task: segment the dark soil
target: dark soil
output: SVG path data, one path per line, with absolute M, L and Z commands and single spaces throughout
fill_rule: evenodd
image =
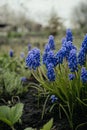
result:
M 67 120 L 64 115 L 63 117 L 61 118 L 63 119 L 59 119 L 59 117 L 57 113 L 59 112 L 55 110 L 57 109 L 55 109 L 51 112 L 49 112 L 49 110 L 52 104 L 51 104 L 50 100 L 48 101 L 46 105 L 45 112 L 43 119 L 41 119 L 42 112 L 43 108 L 43 105 L 46 99 L 47 98 L 43 95 L 39 98 L 38 99 L 38 94 L 37 90 L 33 88 L 29 88 L 29 91 L 20 98 L 21 102 L 25 104 L 24 105 L 23 115 L 21 119 L 22 120 L 22 124 L 17 123 L 16 125 L 15 123 L 15 129 L 18 130 L 23 130 L 28 127 L 37 128 L 35 129 L 40 130 L 41 127 L 48 121 L 53 117 L 54 121 L 54 124 L 52 130 L 72 130 L 69 127 L 69 125 Z M 11 130 L 10 127 L 5 124 L 6 123 L 0 122 L 0 130 Z M 81 127 L 77 130 L 87 130 L 87 124 L 84 128 L 82 127 L 81 129 Z M 81 120 L 82 121 L 85 119 L 80 118 L 80 115 L 79 117 Z M 0 104 L 1 106 L 2 104 L 2 103 Z

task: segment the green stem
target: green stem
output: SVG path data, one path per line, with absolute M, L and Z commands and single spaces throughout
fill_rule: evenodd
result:
M 61 107 L 65 114 L 67 118 L 70 126 L 71 130 L 73 130 L 73 121 L 72 121 L 71 114 L 69 113 L 69 114 L 67 112 L 66 109 L 63 106 L 62 104 L 60 104 L 61 109 Z M 70 114 L 70 115 L 69 115 Z
M 11 128 L 12 130 L 16 130 L 13 125 L 12 127 L 11 125 Z
M 80 124 L 74 129 L 76 130 L 81 127 L 85 125 L 87 125 L 87 122 Z

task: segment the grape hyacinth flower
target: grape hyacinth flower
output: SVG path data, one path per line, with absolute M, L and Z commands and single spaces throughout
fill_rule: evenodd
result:
M 21 77 L 21 82 L 23 82 L 23 83 L 27 81 L 27 78 L 25 77 Z
M 62 46 L 66 41 L 67 43 L 66 38 L 66 37 L 63 37 L 62 40 Z
M 68 77 L 69 75 L 69 80 L 73 80 L 75 78 L 75 74 L 69 74 Z
M 57 53 L 55 56 L 57 60 L 57 64 L 62 64 L 63 62 L 63 60 L 66 55 L 66 48 L 65 47 L 61 47 L 61 48 Z
M 71 29 L 67 29 L 66 32 L 66 41 L 70 41 L 73 42 L 73 38 Z
M 52 94 L 50 98 L 52 103 L 55 103 L 53 102 L 57 101 L 58 98 L 54 95 L 53 96 Z
M 12 49 L 10 49 L 9 54 L 10 57 L 13 57 L 14 55 L 14 53 Z
M 48 67 L 49 64 L 52 63 L 54 67 L 57 65 L 57 60 L 55 56 L 53 51 L 52 50 L 48 52 L 47 55 L 45 62 L 46 67 Z M 43 58 L 45 59 L 44 56 Z
M 45 47 L 44 52 L 48 53 L 51 49 L 50 48 L 49 44 L 46 44 Z
M 48 53 L 44 52 L 43 57 L 42 55 L 43 64 L 47 65 L 46 64 L 46 62 Z
M 81 48 L 79 53 L 78 56 L 78 62 L 80 65 L 81 66 L 85 64 L 86 60 L 86 56 L 84 48 Z
M 51 81 L 55 81 L 55 77 L 54 66 L 51 62 L 48 66 L 47 71 L 47 76 L 50 82 Z
M 36 68 L 40 66 L 40 50 L 37 48 L 35 48 L 31 50 L 28 54 L 26 60 L 26 65 L 28 68 L 36 70 Z
M 69 42 L 65 42 L 62 44 L 63 45 L 61 46 L 66 48 L 66 60 L 68 60 L 69 54 L 72 49 L 76 49 L 76 48 L 72 43 L 71 41 L 67 41 Z
M 48 40 L 48 43 L 45 45 L 45 48 L 44 48 L 44 53 L 42 57 L 43 57 L 43 64 L 47 65 L 48 64 L 47 62 L 49 62 L 47 59 L 49 59 L 49 57 L 51 57 L 51 61 L 54 58 L 54 61 L 55 61 L 54 54 L 52 54 L 53 56 L 50 56 L 50 54 L 49 53 L 53 50 L 55 49 L 55 42 L 54 42 L 54 37 L 52 35 L 49 36 L 49 40 Z M 53 52 L 52 53 L 53 53 Z M 53 58 L 52 57 L 53 57 Z M 55 64 L 55 63 L 54 64 Z
M 55 48 L 54 36 L 52 35 L 50 35 L 48 41 L 48 45 L 49 45 L 51 50 L 54 50 Z
M 50 48 L 49 44 L 46 44 L 45 46 L 44 53 L 42 57 L 43 57 L 43 64 L 46 64 L 46 61 L 48 53 L 51 49 Z
M 86 34 L 82 43 L 82 48 L 84 48 L 86 55 L 87 53 L 87 34 Z
M 68 60 L 68 64 L 69 68 L 71 71 L 72 72 L 74 72 L 78 70 L 78 68 L 77 63 L 78 65 L 77 61 L 76 50 L 74 49 L 73 48 L 70 52 Z
M 31 44 L 29 42 L 28 47 L 28 51 L 32 50 L 31 49 Z
M 83 68 L 82 66 L 81 73 L 81 79 L 83 83 L 86 83 L 87 81 L 87 71 L 84 66 Z

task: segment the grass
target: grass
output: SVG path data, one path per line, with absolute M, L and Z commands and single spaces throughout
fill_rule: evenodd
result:
M 8 39 L 6 43 L 0 45 L 0 55 L 5 53 L 9 53 L 9 50 L 12 49 L 13 49 L 17 56 L 20 55 L 20 52 L 24 51 L 27 47 L 29 43 L 31 44 L 32 48 L 35 47 L 37 47 L 41 49 L 42 50 L 44 49 L 44 45 L 48 42 L 48 36 L 46 35 L 42 36 L 44 35 L 40 36 L 31 36 L 27 35 L 22 37 L 8 38 Z M 78 50 L 79 49 L 83 40 L 84 36 L 84 34 L 79 34 L 81 35 L 75 34 L 76 35 L 72 34 L 74 35 L 73 39 L 74 38 L 73 44 L 77 46 Z M 61 40 L 64 36 L 63 34 L 59 34 L 61 35 L 57 35 L 55 38 L 56 47 L 57 51 L 61 46 Z

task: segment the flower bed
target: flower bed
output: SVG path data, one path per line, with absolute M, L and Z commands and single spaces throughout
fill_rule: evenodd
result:
M 0 64 L 1 62 L 0 69 L 1 73 L 0 78 L 1 79 L 0 84 L 0 94 L 1 100 L 0 104 L 1 104 L 0 120 L 6 123 L 10 126 L 8 129 L 10 129 L 14 130 L 14 128 L 23 130 L 28 127 L 36 128 L 37 130 L 42 128 L 41 127 L 47 122 L 48 122 L 49 130 L 50 130 L 52 126 L 52 130 L 79 130 L 83 129 L 86 130 L 87 128 L 87 72 L 87 35 L 85 36 L 80 49 L 79 51 L 73 43 L 73 38 L 72 33 L 70 29 L 69 28 L 66 32 L 66 36 L 62 39 L 62 43 L 61 47 L 57 52 L 55 43 L 53 35 L 49 36 L 48 43 L 45 45 L 44 52 L 39 52 L 41 51 L 37 48 L 30 49 L 26 57 L 25 56 L 23 52 L 23 56 L 19 59 L 14 56 L 14 54 L 13 50 L 10 50 L 10 54 L 9 52 L 10 57 L 6 56 L 4 56 L 4 61 L 2 57 L 1 59 L 0 57 Z M 2 124 L 4 123 L 1 123 L 2 127 L 0 128 L 5 129 L 8 127 Z M 18 114 L 20 108 L 21 114 L 18 116 L 17 112 Z M 21 108 L 17 107 L 18 104 L 19 106 L 21 101 Z M 4 106 L 6 110 L 4 111 L 3 105 L 6 105 Z M 43 130 L 46 129 L 46 125 L 43 129 Z M 26 66 L 25 68 L 25 64 L 26 62 Z M 21 117 L 21 121 L 19 120 Z M 6 112 L 6 114 L 3 113 Z M 54 120 L 49 120 L 52 119 Z

